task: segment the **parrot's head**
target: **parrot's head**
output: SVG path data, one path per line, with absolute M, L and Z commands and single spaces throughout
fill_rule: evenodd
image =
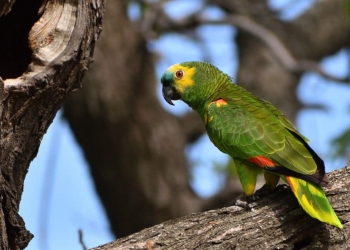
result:
M 161 78 L 161 82 L 163 86 L 162 91 L 164 99 L 170 104 L 174 106 L 172 100 L 178 100 L 180 99 L 188 104 L 193 108 L 205 103 L 213 94 L 220 87 L 218 83 L 218 77 L 229 77 L 214 66 L 208 63 L 202 62 L 185 62 L 183 63 L 175 64 L 166 69 Z
M 163 86 L 162 91 L 164 99 L 170 104 L 174 106 L 172 100 L 177 100 L 181 99 L 183 92 L 189 87 L 194 86 L 194 80 L 193 78 L 196 73 L 196 68 L 191 61 L 186 63 L 174 64 L 167 69 L 162 75 L 161 80 Z

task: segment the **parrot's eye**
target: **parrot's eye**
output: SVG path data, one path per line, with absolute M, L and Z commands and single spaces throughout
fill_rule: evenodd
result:
M 184 72 L 181 70 L 179 70 L 175 72 L 175 76 L 177 79 L 181 79 L 184 75 Z

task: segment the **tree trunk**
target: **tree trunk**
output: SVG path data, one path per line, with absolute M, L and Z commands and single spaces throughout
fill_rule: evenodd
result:
M 250 204 L 250 210 L 235 206 L 227 207 L 202 213 L 193 214 L 177 219 L 168 221 L 115 241 L 92 249 L 93 250 L 132 249 L 198 249 L 281 249 L 349 249 L 350 241 L 350 228 L 348 222 L 350 218 L 349 208 L 350 204 L 350 166 L 329 174 L 331 186 L 326 189 L 326 193 L 329 200 L 343 224 L 344 228 L 340 229 L 323 223 L 307 215 L 300 206 L 289 188 L 284 188 L 255 202 Z
M 0 52 L 0 153 L 0 249 L 22 249 L 26 247 L 33 236 L 26 228 L 23 220 L 18 213 L 23 187 L 24 180 L 30 163 L 36 155 L 42 138 L 64 101 L 68 93 L 80 87 L 81 80 L 92 60 L 93 48 L 101 30 L 101 23 L 104 12 L 104 1 L 89 1 L 89 5 L 83 0 L 62 0 L 40 1 L 13 0 L 11 1 L 0 1 Z
M 200 200 L 193 192 L 189 186 L 189 169 L 184 150 L 188 142 L 193 139 L 193 133 L 186 132 L 193 127 L 192 119 L 180 119 L 173 116 L 162 109 L 156 96 L 156 86 L 157 80 L 154 74 L 154 60 L 146 47 L 146 42 L 135 25 L 127 19 L 125 1 L 110 1 L 107 6 L 103 32 L 96 50 L 96 60 L 92 67 L 92 74 L 88 76 L 84 85 L 86 87 L 69 98 L 65 106 L 65 114 L 79 144 L 83 147 L 85 156 L 88 161 L 97 191 L 106 210 L 114 233 L 120 237 L 171 218 L 182 216 L 191 212 L 200 210 Z M 195 116 L 195 129 L 199 135 L 204 131 L 199 118 Z

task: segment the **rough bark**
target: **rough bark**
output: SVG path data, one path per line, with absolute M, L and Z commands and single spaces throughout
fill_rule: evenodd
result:
M 229 249 L 332 249 L 349 249 L 350 239 L 350 228 L 349 224 L 350 216 L 349 209 L 350 201 L 350 166 L 330 173 L 330 182 L 333 184 L 326 189 L 326 193 L 329 200 L 343 224 L 344 228 L 340 229 L 320 222 L 307 215 L 299 205 L 289 188 L 284 188 L 255 202 L 250 203 L 251 210 L 235 206 L 227 207 L 200 213 L 195 213 L 178 219 L 167 221 L 129 236 L 92 249 L 97 250 L 108 250 L 117 249 L 121 250 L 134 249 Z
M 42 138 L 68 94 L 73 90 L 80 88 L 81 80 L 91 62 L 95 43 L 101 30 L 101 23 L 104 10 L 104 0 L 90 1 L 72 0 L 34 1 L 18 0 L 16 1 L 0 1 L 0 14 L 8 14 L 1 17 L 0 22 L 1 32 L 0 47 L 1 60 L 0 67 L 0 196 L 0 249 L 22 249 L 26 247 L 33 236 L 25 227 L 24 221 L 18 213 L 25 177 L 30 163 L 36 155 Z M 4 58 L 8 58 L 7 62 Z
M 144 27 L 152 27 L 152 23 L 145 23 L 134 24 L 127 18 L 125 1 L 109 1 L 102 35 L 97 48 L 95 62 L 82 91 L 75 93 L 65 106 L 65 115 L 87 159 L 96 189 L 106 210 L 113 232 L 120 237 L 169 219 L 219 206 L 232 199 L 238 183 L 229 186 L 221 197 L 217 196 L 210 200 L 203 200 L 196 196 L 189 187 L 189 167 L 184 150 L 189 143 L 194 141 L 205 131 L 197 114 L 189 114 L 183 118 L 174 117 L 161 108 L 155 95 L 155 89 L 161 87 L 154 73 L 154 55 L 148 51 Z M 247 0 L 226 1 L 212 0 L 212 4 L 216 4 L 229 14 L 244 14 L 275 33 L 298 59 L 319 59 L 334 52 L 349 43 L 349 25 L 341 6 L 342 0 L 333 0 L 317 1 L 315 9 L 311 9 L 291 23 L 278 21 L 268 8 L 265 1 L 248 1 L 252 3 L 246 7 Z M 237 37 L 240 65 L 237 78 L 238 84 L 244 86 L 259 96 L 265 98 L 280 108 L 292 119 L 301 106 L 295 94 L 295 90 L 300 77 L 282 67 L 274 55 L 262 41 L 240 30 Z M 196 28 L 200 23 L 186 27 L 172 27 L 178 32 Z M 176 25 L 175 21 L 164 28 L 159 27 L 153 32 L 164 31 L 171 31 L 171 25 Z M 251 13 L 255 6 L 259 13 L 264 9 L 263 15 Z

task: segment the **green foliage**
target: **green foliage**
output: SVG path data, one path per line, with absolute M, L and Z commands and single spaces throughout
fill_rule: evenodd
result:
M 350 153 L 350 127 L 347 129 L 337 137 L 333 139 L 331 143 L 334 148 L 333 158 L 339 157 L 343 157 Z
M 334 138 L 331 142 L 333 149 L 332 157 L 334 158 L 348 156 L 346 155 L 350 154 L 350 127 L 348 128 L 338 136 Z M 350 105 L 348 108 L 348 112 L 350 113 Z M 350 4 L 350 0 L 348 1 Z M 350 5 L 349 3 L 349 7 L 350 9 Z
M 349 23 L 350 21 L 350 0 L 345 0 L 344 3 L 344 9 L 346 14 L 348 18 Z

